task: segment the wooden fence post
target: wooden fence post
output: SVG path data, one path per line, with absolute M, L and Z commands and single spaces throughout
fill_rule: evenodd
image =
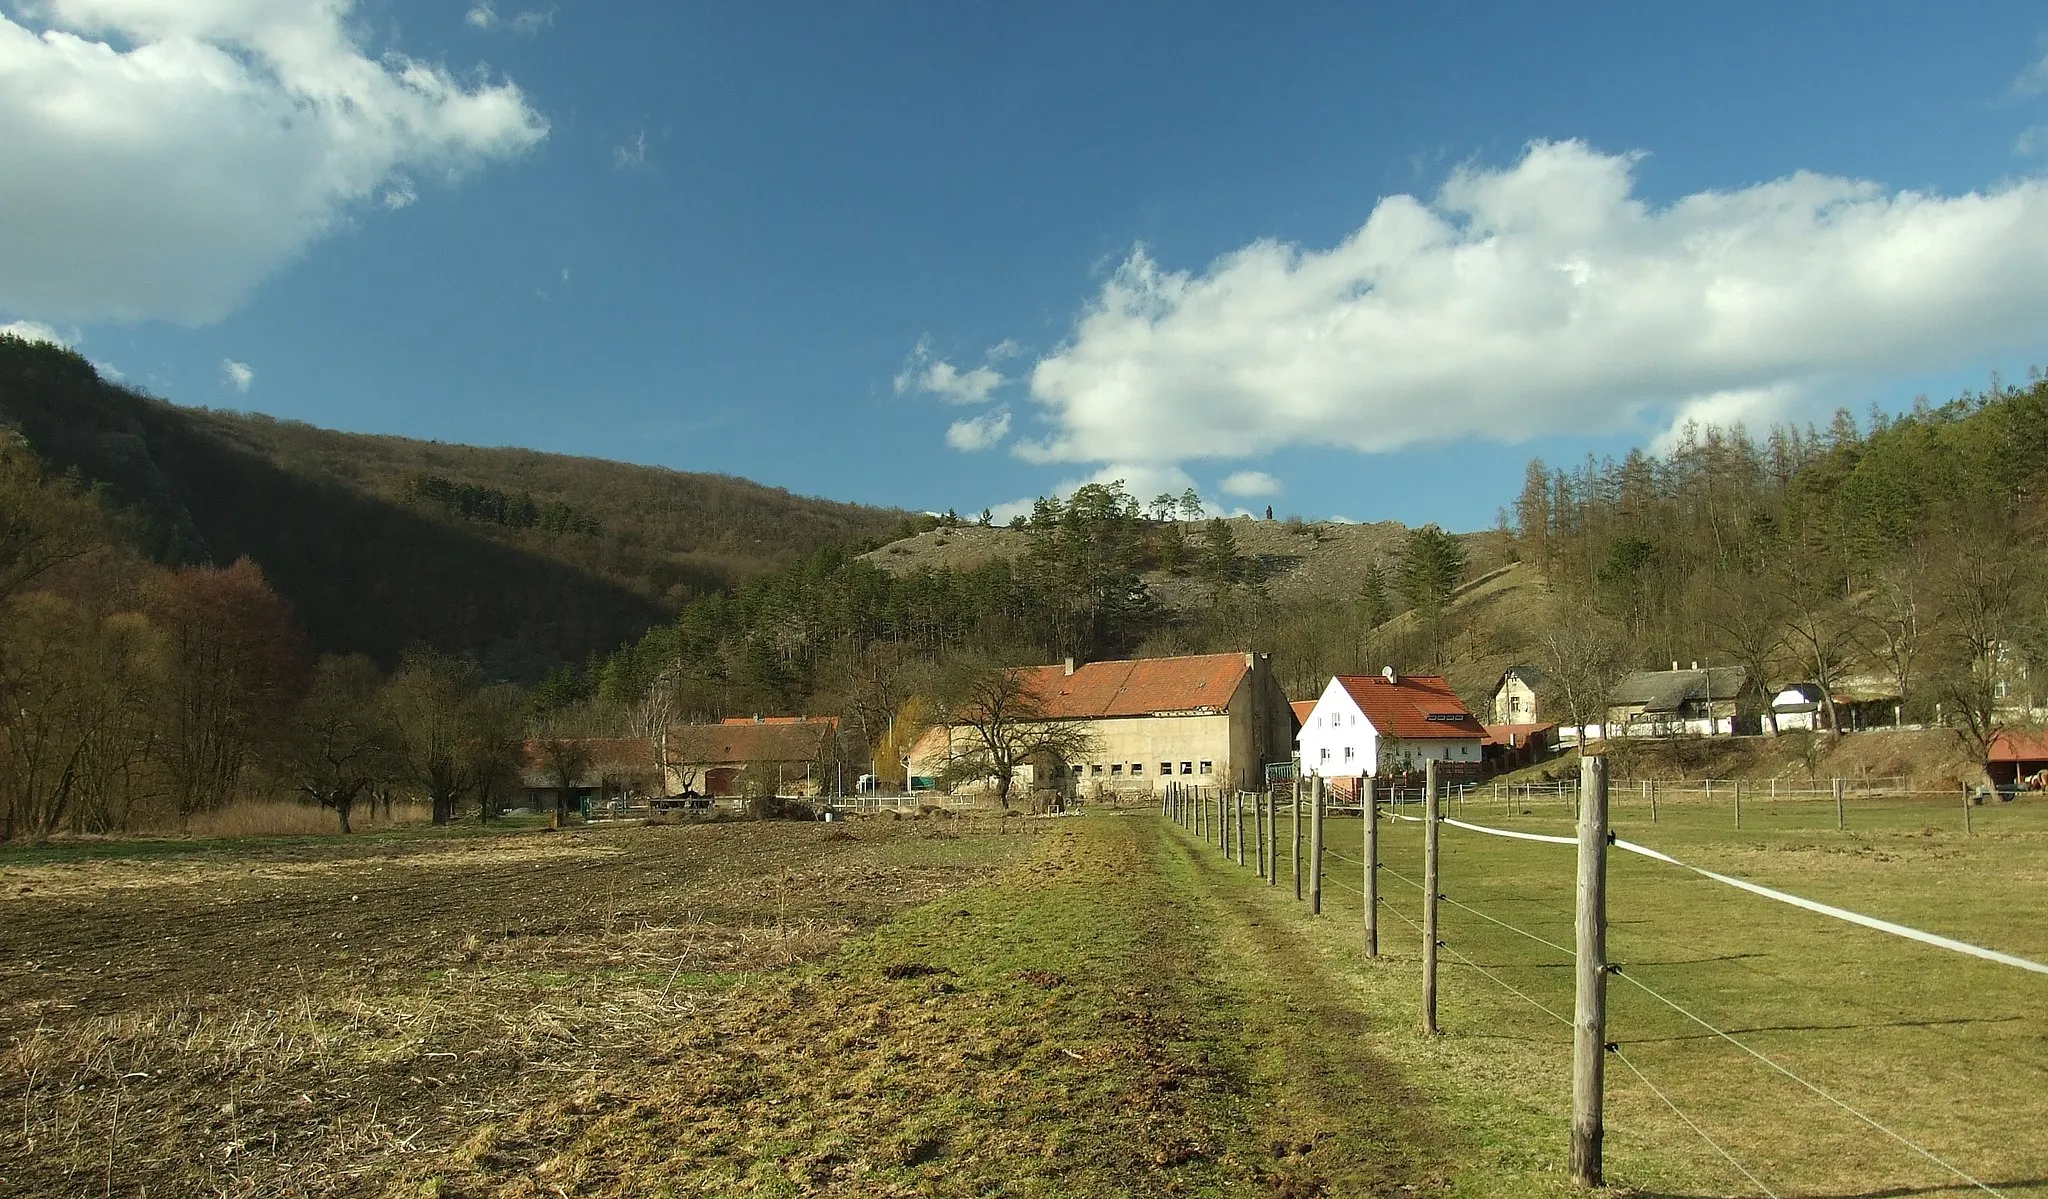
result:
M 1236 864 L 1241 867 L 1246 864 L 1245 835 L 1245 793 L 1234 789 L 1234 818 L 1236 834 Z
M 1605 908 L 1607 846 L 1609 833 L 1607 763 L 1603 755 L 1582 757 L 1581 814 L 1578 830 L 1576 930 L 1576 974 L 1570 1174 L 1576 1184 L 1590 1188 L 1602 1185 L 1603 1098 L 1607 962 L 1605 956 L 1606 913 Z
M 1838 832 L 1846 828 L 1844 797 L 1844 784 L 1842 779 L 1835 777 L 1832 781 L 1832 791 L 1837 814 L 1837 824 Z
M 1962 790 L 1964 820 L 1966 835 L 1973 835 L 1973 825 L 1972 802 L 1969 784 L 1963 783 Z
M 1648 783 L 1651 813 L 1651 821 L 1654 825 L 1658 819 L 1658 782 L 1652 778 Z
M 1435 758 L 1425 761 L 1424 832 L 1423 979 L 1422 1001 L 1424 1032 L 1429 1035 L 1438 1034 L 1437 1009 L 1439 860 L 1440 827 L 1439 763 Z
M 1299 902 L 1304 896 L 1302 861 L 1302 844 L 1301 779 L 1294 779 L 1292 807 L 1292 861 L 1291 865 L 1295 897 Z
M 1733 785 L 1733 801 L 1735 820 L 1735 826 L 1738 830 L 1741 826 L 1741 811 L 1742 789 L 1741 779 L 1736 779 Z
M 1267 881 L 1269 886 L 1278 886 L 1277 795 L 1268 787 L 1266 814 L 1267 819 L 1266 832 L 1266 839 L 1268 850 L 1268 865 Z
M 1366 953 L 1369 959 L 1378 957 L 1378 891 L 1377 887 L 1378 833 L 1377 798 L 1373 778 L 1361 778 L 1361 796 L 1363 829 L 1362 850 L 1363 916 Z
M 1328 796 L 1327 781 L 1318 774 L 1313 783 L 1311 806 L 1311 843 L 1309 876 L 1311 913 L 1319 915 L 1322 909 L 1324 838 L 1324 819 Z

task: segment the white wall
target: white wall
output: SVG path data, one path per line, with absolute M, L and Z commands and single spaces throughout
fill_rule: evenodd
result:
M 1332 678 L 1305 722 L 1298 737 L 1302 772 L 1330 777 L 1378 774 L 1379 734 L 1338 681 Z

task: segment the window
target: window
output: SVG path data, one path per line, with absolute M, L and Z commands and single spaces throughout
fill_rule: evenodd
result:
M 1200 762 L 1200 773 L 1203 775 L 1210 775 L 1212 772 L 1212 762 L 1204 760 Z
M 1159 774 L 1162 776 L 1171 776 L 1173 773 L 1173 764 L 1169 761 L 1164 761 L 1160 763 Z
M 1131 763 L 1130 772 L 1133 777 L 1142 776 L 1144 767 L 1142 763 Z
M 1331 756 L 1330 748 L 1326 746 L 1321 748 L 1320 753 L 1320 760 L 1328 762 Z
M 1180 774 L 1185 776 L 1193 774 L 1192 763 L 1187 761 L 1180 762 Z
M 1103 770 L 1102 764 L 1098 763 L 1091 766 L 1091 773 L 1098 776 L 1102 774 Z
M 1120 763 L 1116 763 L 1111 765 L 1111 776 L 1121 776 L 1124 771 L 1124 766 Z
M 1348 745 L 1344 747 L 1344 760 L 1348 762 L 1355 758 L 1355 747 Z
M 1510 715 L 1518 715 L 1522 710 L 1522 698 L 1518 695 L 1510 695 L 1509 699 L 1508 708 Z

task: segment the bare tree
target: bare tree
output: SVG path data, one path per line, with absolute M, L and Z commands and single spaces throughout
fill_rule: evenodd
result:
M 1596 612 L 1591 605 L 1564 597 L 1548 626 L 1537 640 L 1537 662 L 1548 677 L 1549 697 L 1564 718 L 1563 722 L 1574 727 L 1582 744 L 1588 724 L 1605 724 L 1609 694 L 1626 669 L 1626 636 L 1620 625 Z
M 293 788 L 314 802 L 336 813 L 342 833 L 350 833 L 353 808 L 379 784 L 396 778 L 402 769 L 402 746 L 387 709 L 379 702 L 380 679 L 375 664 L 362 655 L 324 657 L 317 664 L 309 693 L 292 720 L 289 775 Z
M 1857 621 L 1859 644 L 1869 658 L 1882 664 L 1894 685 L 1902 708 L 1910 704 L 1913 697 L 1913 682 L 1926 639 L 1931 614 L 1926 603 L 1926 565 L 1917 555 L 1880 573 L 1872 597 Z
M 1779 731 L 1772 703 L 1771 680 L 1787 647 L 1787 613 L 1776 588 L 1747 575 L 1733 578 L 1713 590 L 1710 612 L 1705 621 L 1716 634 L 1717 648 L 1745 672 L 1744 687 L 1758 703 L 1773 735 Z
M 933 724 L 948 730 L 947 760 L 940 779 L 949 784 L 978 781 L 990 784 L 1001 807 L 1008 809 L 1016 771 L 1026 764 L 1061 766 L 1092 751 L 1097 744 L 1091 732 L 1076 722 L 1049 718 L 1042 698 L 1030 687 L 1030 674 L 1022 669 L 969 665 L 943 681 L 935 699 Z
M 556 789 L 556 812 L 558 819 L 567 819 L 570 794 L 590 772 L 594 763 L 594 757 L 587 742 L 579 738 L 555 736 L 541 740 L 538 747 L 543 773 Z
M 1934 587 L 1942 610 L 1937 642 L 1940 664 L 1933 683 L 1947 711 L 1957 719 L 1959 736 L 1981 758 L 2008 724 L 2006 686 L 2010 659 L 2026 639 L 2033 573 L 2030 555 L 1987 533 L 1960 539 L 1936 566 Z
M 667 795 L 670 774 L 669 732 L 678 720 L 681 707 L 680 689 L 685 673 L 681 662 L 671 659 L 659 669 L 631 713 L 631 723 L 635 733 L 648 738 L 653 751 L 658 792 Z

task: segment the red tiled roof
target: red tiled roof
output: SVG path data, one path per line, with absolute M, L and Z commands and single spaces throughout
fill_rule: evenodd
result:
M 1092 662 L 1078 667 L 1068 676 L 1063 665 L 1025 668 L 1026 689 L 1038 698 L 1047 717 L 1055 719 L 1084 719 L 1225 708 L 1250 669 L 1244 653 L 1121 661 Z
M 672 726 L 668 737 L 670 761 L 694 765 L 743 765 L 755 762 L 801 762 L 822 759 L 830 747 L 835 722 L 817 721 L 800 724 L 793 722 L 755 724 L 750 720 L 743 724 L 695 725 Z
M 1337 676 L 1337 680 L 1381 735 L 1403 740 L 1464 739 L 1484 738 L 1485 730 L 1454 693 L 1446 681 L 1437 675 L 1400 675 L 1391 681 L 1382 675 L 1355 676 Z
M 1290 707 L 1293 713 L 1296 727 L 1304 727 L 1318 700 L 1290 701 Z
M 1513 745 L 1518 747 L 1528 744 L 1531 738 L 1557 729 L 1558 725 L 1554 723 L 1512 723 L 1484 725 L 1484 744 L 1506 746 Z
M 2048 761 L 2048 731 L 2030 731 L 2003 731 L 1994 737 L 1988 748 L 1987 759 L 1994 762 L 2021 762 Z

